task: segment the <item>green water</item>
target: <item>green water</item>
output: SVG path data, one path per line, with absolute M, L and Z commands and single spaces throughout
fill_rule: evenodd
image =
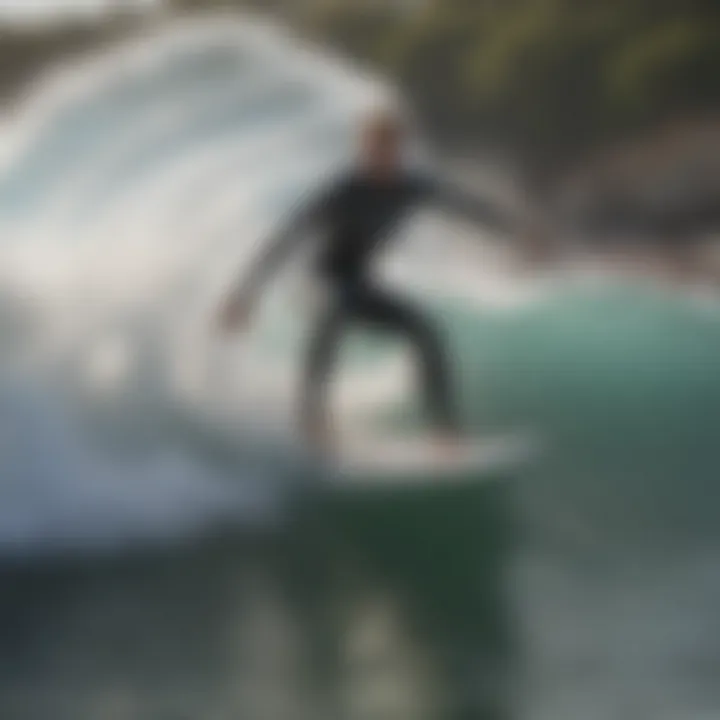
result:
M 542 299 L 515 309 L 480 309 L 458 300 L 437 301 L 426 306 L 446 335 L 461 414 L 469 434 L 528 431 L 539 437 L 544 449 L 532 466 L 507 473 L 516 496 L 515 514 L 523 517 L 523 532 L 562 540 L 554 512 L 544 512 L 543 507 L 566 508 L 582 538 L 594 538 L 597 547 L 666 543 L 714 532 L 718 521 L 716 478 L 720 469 L 720 375 L 715 368 L 720 352 L 720 304 L 649 285 L 614 282 L 599 286 L 559 289 Z M 387 513 L 398 513 L 397 521 L 385 520 L 377 526 L 425 528 L 428 533 L 452 523 L 456 514 L 427 499 L 422 523 L 412 513 L 407 520 L 400 511 L 412 503 L 422 503 L 425 491 L 384 489 L 359 491 L 357 508 L 388 508 Z M 380 371 L 383 360 L 397 345 L 356 333 L 350 348 L 364 347 L 367 356 L 355 355 L 339 371 L 351 371 L 370 359 Z M 416 427 L 422 423 L 417 398 L 409 398 L 398 407 L 389 409 L 377 421 L 390 429 Z M 456 542 L 458 556 L 480 552 L 485 540 Z M 488 490 L 475 486 L 480 478 L 469 477 L 456 493 L 485 494 Z M 358 522 L 358 532 L 368 534 L 376 521 Z M 453 503 L 454 488 L 433 489 Z M 614 531 L 610 539 L 604 531 L 611 525 Z
M 713 570 L 720 555 L 720 376 L 715 366 L 720 353 L 720 304 L 660 288 L 618 283 L 558 290 L 523 308 L 478 310 L 456 301 L 439 302 L 430 308 L 447 333 L 462 416 L 470 433 L 528 430 L 540 436 L 544 450 L 530 466 L 512 469 L 490 483 L 487 477 L 467 477 L 465 484 L 416 488 L 359 489 L 353 497 L 344 496 L 332 507 L 337 536 L 349 545 L 358 565 L 402 597 L 415 627 L 449 674 L 449 692 L 459 698 L 464 677 L 477 684 L 490 667 L 503 676 L 491 702 L 455 706 L 449 717 L 508 717 L 514 703 L 499 689 L 505 681 L 518 688 L 517 664 L 531 684 L 527 696 L 531 717 L 578 717 L 578 704 L 610 718 L 608 684 L 623 682 L 629 707 L 652 706 L 654 693 L 683 708 L 681 676 L 695 688 L 691 707 L 710 707 L 701 674 L 652 670 L 711 653 L 705 645 L 715 603 L 706 588 L 720 579 Z M 417 404 L 410 400 L 381 419 L 396 430 L 421 423 Z M 616 677 L 617 657 L 644 657 L 642 671 L 630 666 Z M 596 668 L 578 687 L 573 663 Z M 676 628 L 667 639 L 658 627 Z M 555 643 L 577 650 L 552 650 Z M 574 610 L 557 611 L 566 603 Z
M 114 557 L 1 567 L 0 715 L 11 720 L 173 719 L 346 717 L 361 720 L 563 720 L 649 717 L 673 720 L 720 715 L 717 680 L 720 543 L 720 373 L 720 305 L 653 288 L 619 284 L 560 290 L 517 310 L 479 309 L 454 301 L 428 303 L 447 334 L 463 417 L 471 433 L 529 429 L 539 433 L 544 447 L 533 463 L 458 481 L 399 486 L 379 483 L 351 488 L 313 484 L 298 500 L 293 522 L 280 532 L 236 533 L 156 551 L 118 552 Z M 387 684 L 405 693 L 403 701 L 358 710 L 353 704 Z M 380 419 L 396 426 L 422 422 L 415 402 L 410 399 Z M 378 370 L 395 347 L 376 339 L 370 352 Z M 344 715 L 320 713 L 317 698 L 356 709 Z M 380 649 L 366 649 L 380 608 Z M 367 362 L 368 344 L 349 363 Z

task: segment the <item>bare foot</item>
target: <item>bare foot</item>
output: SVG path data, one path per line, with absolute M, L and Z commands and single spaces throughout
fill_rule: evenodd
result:
M 440 457 L 450 460 L 457 458 L 461 452 L 461 438 L 460 434 L 456 433 L 443 432 L 436 435 L 432 440 L 435 450 Z

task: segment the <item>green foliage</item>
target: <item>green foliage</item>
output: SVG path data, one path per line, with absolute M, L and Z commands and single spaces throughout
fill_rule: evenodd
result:
M 720 92 L 720 13 L 716 0 L 416 0 L 379 0 L 375 2 L 352 0 L 273 0 L 272 7 L 285 9 L 310 35 L 390 74 L 403 86 L 430 126 L 445 137 L 484 138 L 503 144 L 539 162 L 585 152 L 601 141 L 685 115 L 717 108 Z M 240 6 L 251 0 L 234 0 Z
M 586 151 L 602 140 L 699 110 L 715 109 L 720 95 L 720 17 L 713 2 L 705 0 L 501 0 L 429 0 L 413 10 L 400 10 L 390 2 L 376 5 L 338 0 L 315 6 L 313 23 L 322 37 L 354 55 L 384 68 L 404 86 L 429 122 L 446 134 L 486 136 L 541 159 Z

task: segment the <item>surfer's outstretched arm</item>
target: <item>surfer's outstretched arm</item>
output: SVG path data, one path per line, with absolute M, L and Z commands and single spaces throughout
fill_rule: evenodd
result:
M 259 294 L 265 285 L 297 246 L 298 242 L 310 235 L 310 231 L 322 223 L 329 200 L 329 190 L 323 190 L 306 201 L 298 204 L 282 225 L 279 231 L 264 244 L 264 248 L 238 283 L 225 304 L 222 313 L 222 323 L 227 326 L 234 326 L 248 316 Z
M 250 269 L 245 278 L 239 287 L 242 294 L 246 297 L 254 297 L 287 259 L 297 246 L 298 242 L 309 235 L 312 229 L 322 222 L 324 208 L 326 204 L 325 192 L 297 205 L 291 212 L 279 230 L 264 243 L 264 247 L 251 265 Z
M 510 234 L 514 231 L 516 221 L 509 209 L 494 201 L 480 191 L 473 188 L 467 183 L 450 177 L 442 172 L 435 171 L 423 180 L 427 199 L 434 205 L 457 215 L 472 223 L 502 234 Z

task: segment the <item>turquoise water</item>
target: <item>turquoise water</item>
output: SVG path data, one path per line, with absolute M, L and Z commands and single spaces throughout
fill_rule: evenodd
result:
M 718 557 L 720 382 L 713 366 L 720 349 L 720 304 L 715 298 L 641 281 L 607 281 L 557 287 L 526 306 L 512 309 L 480 308 L 462 300 L 426 299 L 427 307 L 447 333 L 463 416 L 470 434 L 527 430 L 541 438 L 542 450 L 536 461 L 484 486 L 475 477 L 456 487 L 439 485 L 414 492 L 392 489 L 358 492 L 337 507 L 336 532 L 350 542 L 359 564 L 404 597 L 424 639 L 455 669 L 454 681 L 468 673 L 481 685 L 476 667 L 512 668 L 505 676 L 518 693 L 512 706 L 519 717 L 618 717 L 651 709 L 668 718 L 715 713 L 714 658 L 719 649 L 714 632 L 720 577 L 716 571 Z M 378 416 L 391 432 L 422 424 L 417 405 L 412 398 Z M 378 342 L 374 361 L 379 369 L 395 348 Z M 354 372 L 351 360 L 343 371 Z

